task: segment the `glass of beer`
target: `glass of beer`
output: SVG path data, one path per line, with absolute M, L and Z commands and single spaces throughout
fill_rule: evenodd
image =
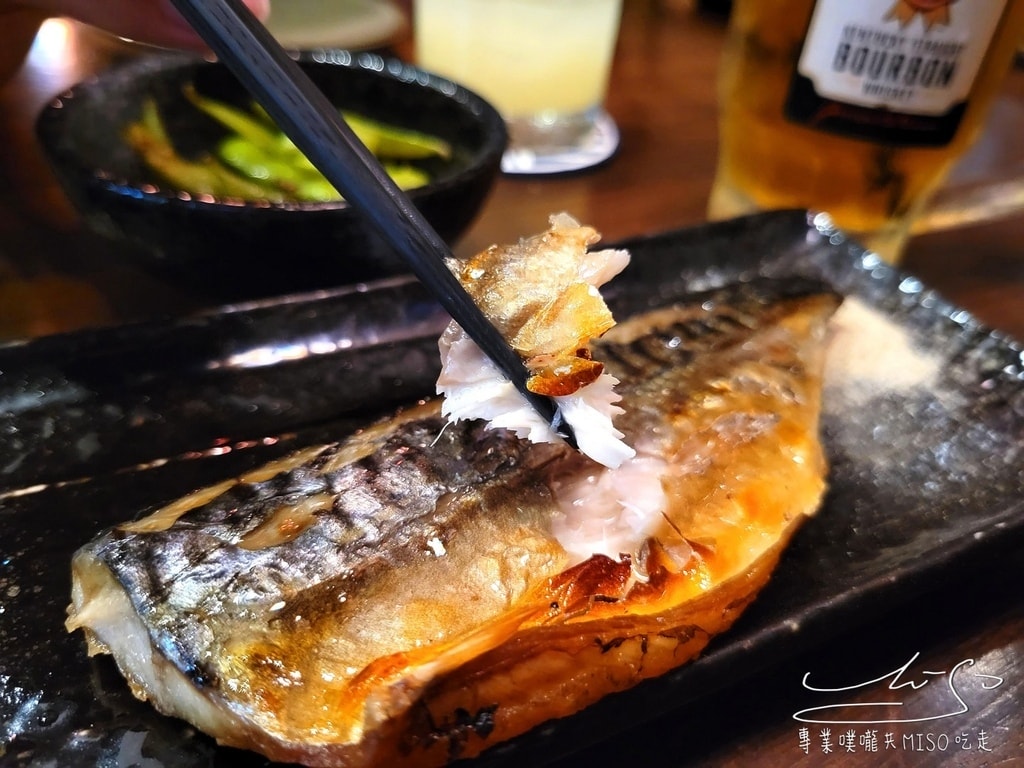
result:
M 490 101 L 506 119 L 510 134 L 510 146 L 501 166 L 506 173 L 553 173 L 576 170 L 601 163 L 613 154 L 619 142 L 618 127 L 603 108 L 619 27 L 622 0 L 415 0 L 413 21 L 417 63 L 423 68 L 459 83 Z
M 760 210 L 798 207 L 827 212 L 838 227 L 891 262 L 898 261 L 912 225 L 955 162 L 975 140 L 1024 33 L 1024 0 L 735 0 L 720 75 L 720 145 L 717 171 L 709 202 L 709 218 L 724 218 Z

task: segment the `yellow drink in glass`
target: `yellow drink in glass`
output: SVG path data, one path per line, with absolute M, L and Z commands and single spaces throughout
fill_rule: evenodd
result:
M 579 145 L 594 138 L 595 126 L 604 121 L 603 129 L 613 129 L 615 145 L 619 134 L 601 107 L 606 94 L 621 14 L 621 0 L 416 0 L 414 22 L 418 65 L 471 89 L 490 101 L 508 121 L 512 138 L 512 153 L 541 160 L 547 155 L 581 151 Z

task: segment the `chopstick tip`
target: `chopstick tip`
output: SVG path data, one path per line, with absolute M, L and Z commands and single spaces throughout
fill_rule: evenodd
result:
M 571 447 L 576 450 L 580 450 L 574 430 L 565 417 L 562 410 L 557 404 L 552 401 L 554 406 L 554 413 L 551 422 L 552 429 Z

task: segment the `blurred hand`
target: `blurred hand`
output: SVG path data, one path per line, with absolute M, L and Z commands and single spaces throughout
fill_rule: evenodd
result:
M 36 10 L 48 16 L 67 16 L 103 29 L 116 35 L 161 46 L 203 51 L 206 47 L 168 0 L 0 0 L 0 6 L 17 7 Z M 269 0 L 243 0 L 259 19 L 265 19 L 269 14 Z

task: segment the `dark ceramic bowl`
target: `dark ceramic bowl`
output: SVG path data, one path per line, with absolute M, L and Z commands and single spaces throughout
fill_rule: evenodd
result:
M 345 203 L 287 203 L 245 202 L 194 195 L 164 187 L 121 137 L 127 124 L 138 119 L 143 101 L 152 95 L 181 154 L 199 153 L 225 134 L 223 128 L 202 114 L 183 96 L 182 86 L 191 81 L 202 95 L 248 106 L 252 100 L 225 66 L 184 55 L 162 54 L 143 57 L 72 88 L 45 108 L 36 122 L 37 135 L 61 184 L 90 226 L 105 235 L 130 241 L 146 269 L 222 299 L 252 298 L 358 282 L 408 271 L 404 263 L 369 226 L 362 216 Z M 506 127 L 495 109 L 476 95 L 452 83 L 404 63 L 375 54 L 325 51 L 298 55 L 303 69 L 337 107 L 444 138 L 454 147 L 452 160 L 438 161 L 429 184 L 409 192 L 409 197 L 442 238 L 451 243 L 472 223 L 495 180 L 507 139 Z

